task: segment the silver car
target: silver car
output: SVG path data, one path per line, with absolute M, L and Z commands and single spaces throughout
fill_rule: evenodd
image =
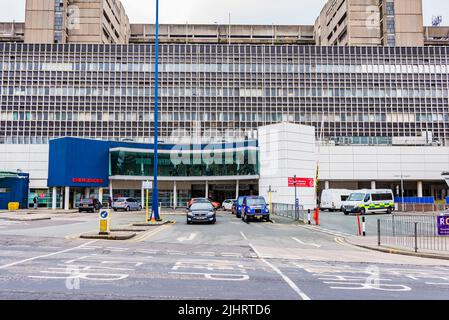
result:
M 114 211 L 122 210 L 125 211 L 141 211 L 142 207 L 141 203 L 137 200 L 133 198 L 126 198 L 122 197 L 124 198 L 118 198 L 114 200 L 113 207 Z

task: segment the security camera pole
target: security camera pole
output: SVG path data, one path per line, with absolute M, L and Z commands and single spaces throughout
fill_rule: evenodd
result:
M 154 180 L 152 194 L 152 207 L 153 217 L 158 221 L 160 221 L 159 211 L 158 188 L 158 90 L 159 84 L 158 80 L 159 70 L 159 0 L 156 0 L 156 24 L 155 47 L 155 83 L 154 118 L 154 166 L 153 170 L 154 174 Z

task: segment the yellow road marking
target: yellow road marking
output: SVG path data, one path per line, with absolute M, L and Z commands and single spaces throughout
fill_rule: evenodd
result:
M 159 227 L 155 227 L 156 229 L 148 232 L 144 232 L 140 235 L 133 238 L 129 240 L 126 241 L 129 242 L 141 242 L 147 240 L 152 237 L 161 232 L 169 228 L 174 224 L 177 222 L 175 222 L 173 223 L 167 224 Z

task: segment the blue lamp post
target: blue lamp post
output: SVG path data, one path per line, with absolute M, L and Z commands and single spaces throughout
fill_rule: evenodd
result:
M 154 216 L 155 220 L 160 220 L 159 212 L 158 185 L 158 90 L 159 84 L 158 80 L 159 70 L 159 0 L 156 0 L 156 19 L 155 54 L 155 82 L 154 123 L 154 180 L 152 194 L 152 209 Z

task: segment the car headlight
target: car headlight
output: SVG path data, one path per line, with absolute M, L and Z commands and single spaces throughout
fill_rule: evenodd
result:
M 193 217 L 193 213 L 191 212 L 187 212 L 187 214 L 189 217 Z
M 208 216 L 213 216 L 214 214 L 214 212 L 210 211 L 212 212 L 208 212 Z
M 269 209 L 267 208 L 265 208 L 264 213 L 269 213 Z
M 250 213 L 252 211 L 250 210 L 252 209 L 248 208 L 246 209 L 247 213 Z

